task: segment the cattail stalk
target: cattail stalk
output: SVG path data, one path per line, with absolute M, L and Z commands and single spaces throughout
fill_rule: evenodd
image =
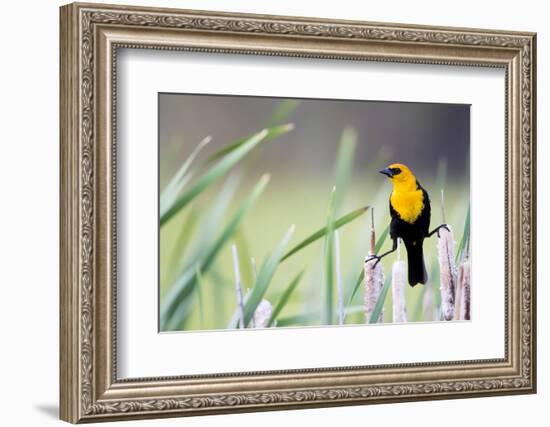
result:
M 441 206 L 442 220 L 444 224 L 446 223 L 446 219 L 444 203 L 445 199 L 444 194 L 444 189 L 441 189 Z
M 371 210 L 371 219 L 370 238 L 370 251 L 373 255 L 374 254 L 376 250 L 376 237 L 374 225 L 374 207 L 372 207 Z
M 343 325 L 345 320 L 344 307 L 344 299 L 342 279 L 341 269 L 340 246 L 340 242 L 339 231 L 335 230 L 334 234 L 335 256 L 336 282 L 337 280 L 338 306 L 338 313 L 339 325 Z
M 444 320 L 448 321 L 453 319 L 454 315 L 456 285 L 457 281 L 456 274 L 456 267 L 454 262 L 455 256 L 455 243 L 452 230 L 449 226 L 449 230 L 442 228 L 439 230 L 438 249 L 438 255 L 440 270 L 441 309 L 441 314 Z
M 371 246 L 364 264 L 364 306 L 366 323 L 369 323 L 382 289 L 384 281 L 383 272 L 381 264 L 375 259 L 367 260 L 375 254 L 375 240 L 374 217 L 374 209 L 371 209 L 371 226 L 370 230 L 371 236 Z M 382 322 L 383 316 L 383 310 L 381 310 L 379 317 L 376 321 L 376 323 Z
M 406 263 L 401 258 L 401 243 L 399 238 L 398 243 L 398 259 L 393 263 L 392 270 L 392 289 L 393 311 L 393 323 L 402 323 L 407 322 L 405 291 L 407 282 L 407 274 Z
M 257 270 L 256 261 L 254 257 L 252 257 L 250 258 L 253 275 L 254 283 L 256 282 L 257 276 Z M 255 328 L 256 326 L 255 320 L 255 316 L 253 316 L 249 324 L 251 328 Z
M 238 254 L 236 245 L 233 243 L 232 248 L 233 261 L 235 280 L 235 288 L 236 294 L 237 304 L 239 315 L 239 328 L 245 328 L 244 319 L 244 306 L 240 275 Z
M 444 320 L 448 321 L 453 320 L 455 307 L 455 301 L 457 278 L 455 259 L 455 242 L 452 230 L 448 225 L 448 229 L 444 228 L 440 228 L 438 232 L 438 255 L 440 270 L 441 309 L 441 315 Z M 444 194 L 444 188 L 441 191 L 441 212 L 443 223 L 445 223 Z

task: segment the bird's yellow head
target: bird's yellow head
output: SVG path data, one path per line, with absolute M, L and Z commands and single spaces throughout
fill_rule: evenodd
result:
M 379 172 L 387 176 L 392 182 L 396 186 L 402 187 L 407 186 L 411 186 L 416 185 L 416 178 L 409 168 L 406 165 L 398 163 L 390 164 L 390 165 L 384 169 L 380 170 Z

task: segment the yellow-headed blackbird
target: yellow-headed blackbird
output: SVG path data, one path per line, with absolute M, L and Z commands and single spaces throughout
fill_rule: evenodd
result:
M 390 236 L 393 241 L 393 246 L 391 250 L 379 256 L 374 256 L 368 259 L 376 258 L 378 263 L 381 258 L 397 250 L 397 239 L 401 238 L 407 250 L 408 266 L 408 280 L 410 285 L 414 286 L 419 283 L 425 284 L 428 278 L 424 262 L 423 251 L 423 243 L 424 239 L 431 236 L 442 228 L 448 228 L 444 223 L 429 233 L 431 207 L 428 194 L 407 166 L 395 163 L 378 172 L 385 175 L 391 180 L 393 187 L 389 202 L 389 208 L 391 217 L 390 230 Z

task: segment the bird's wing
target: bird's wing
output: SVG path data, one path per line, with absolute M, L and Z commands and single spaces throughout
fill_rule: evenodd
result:
M 418 225 L 424 230 L 426 234 L 429 233 L 430 220 L 431 214 L 431 205 L 429 196 L 427 192 L 417 180 L 417 187 L 422 190 L 423 198 L 423 208 L 421 212 L 417 221 Z
M 395 239 L 400 236 L 398 236 L 398 228 L 397 224 L 400 220 L 399 214 L 397 212 L 393 207 L 391 202 L 391 198 L 390 196 L 389 203 L 389 207 L 391 219 L 390 226 L 389 234 L 391 239 Z

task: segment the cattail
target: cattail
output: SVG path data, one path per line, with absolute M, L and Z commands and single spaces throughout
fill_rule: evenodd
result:
M 458 285 L 456 298 L 457 302 L 455 309 L 455 314 L 454 316 L 455 320 L 470 320 L 470 262 L 469 258 L 465 258 L 459 267 L 458 274 Z
M 244 306 L 240 274 L 238 255 L 237 248 L 235 244 L 233 244 L 232 247 L 233 262 L 234 266 L 235 282 L 235 287 L 237 304 L 239 315 L 239 328 L 245 328 L 244 319 Z
M 463 277 L 464 269 L 461 263 L 458 268 L 457 277 L 457 286 L 455 292 L 455 302 L 453 320 L 460 320 L 460 315 L 462 299 L 462 291 Z
M 364 267 L 365 275 L 364 283 L 365 287 L 364 299 L 365 315 L 366 322 L 369 323 L 382 289 L 384 280 L 382 268 L 379 262 L 375 267 L 376 259 L 365 261 Z M 381 310 L 379 317 L 376 321 L 376 323 L 381 323 L 383 313 Z M 373 254 L 370 252 L 366 259 Z
M 470 320 L 470 301 L 471 285 L 471 281 L 470 260 L 467 258 L 461 265 L 463 273 L 462 276 L 462 302 L 460 314 L 460 320 Z
M 365 288 L 364 295 L 364 303 L 366 323 L 369 323 L 382 289 L 384 280 L 382 266 L 376 259 L 368 259 L 375 254 L 375 241 L 374 218 L 374 213 L 372 208 L 371 210 L 371 245 L 370 250 L 365 260 L 364 267 L 364 284 Z M 383 311 L 382 309 L 379 316 L 376 320 L 376 324 L 382 322 L 383 315 Z
M 438 250 L 438 255 L 440 270 L 441 309 L 441 314 L 444 320 L 448 321 L 453 319 L 454 315 L 456 285 L 456 269 L 454 261 L 455 257 L 455 243 L 452 230 L 449 226 L 449 230 L 442 228 L 439 229 Z
M 393 310 L 393 323 L 400 323 L 407 322 L 407 314 L 406 307 L 405 292 L 407 281 L 407 270 L 405 261 L 401 260 L 401 243 L 398 239 L 398 259 L 393 263 L 392 270 L 392 288 Z
M 268 300 L 262 299 L 258 305 L 254 313 L 253 320 L 254 324 L 254 328 L 267 328 L 270 319 L 272 315 L 273 310 L 272 305 Z
M 424 321 L 431 321 L 438 318 L 434 305 L 434 293 L 433 289 L 430 285 L 426 285 L 426 288 L 424 289 L 424 293 L 422 301 L 423 309 Z
M 257 276 L 257 271 L 256 262 L 254 257 L 252 257 L 250 258 L 253 275 L 253 279 L 255 283 L 256 282 Z M 256 327 L 254 315 L 250 321 L 249 325 L 251 328 L 255 328 Z

